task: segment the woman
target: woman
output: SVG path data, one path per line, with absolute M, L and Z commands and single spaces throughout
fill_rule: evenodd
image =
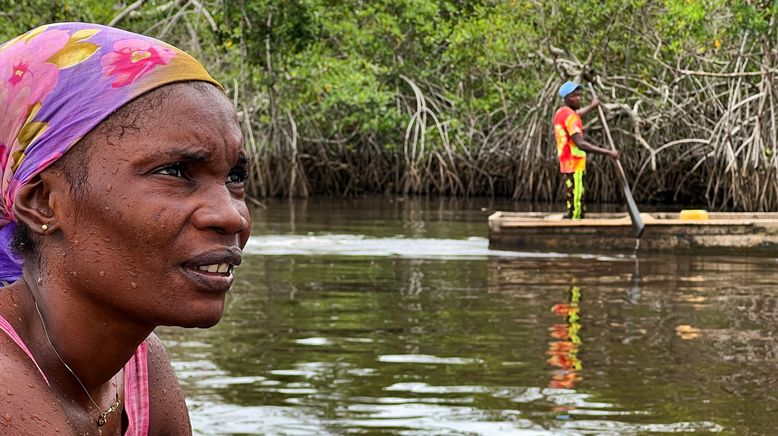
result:
M 165 350 L 152 331 L 159 325 L 209 327 L 221 319 L 225 296 L 250 231 L 250 219 L 244 197 L 247 162 L 236 114 L 220 87 L 195 60 L 178 49 L 151 38 L 108 27 L 81 23 L 67 23 L 41 27 L 0 46 L 0 218 L 0 278 L 6 285 L 0 293 L 0 434 L 191 434 L 187 410 Z

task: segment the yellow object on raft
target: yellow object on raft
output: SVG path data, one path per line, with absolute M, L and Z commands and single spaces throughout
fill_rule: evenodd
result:
M 682 210 L 680 213 L 680 220 L 708 220 L 708 212 L 705 210 Z

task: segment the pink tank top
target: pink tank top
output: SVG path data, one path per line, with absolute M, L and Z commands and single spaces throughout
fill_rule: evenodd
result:
M 148 384 L 147 345 L 145 340 L 136 350 L 133 356 L 124 367 L 124 411 L 128 418 L 129 424 L 124 436 L 147 436 L 149 428 L 149 397 Z M 45 375 L 22 340 L 4 317 L 0 316 L 0 330 L 7 334 L 24 352 L 35 365 L 48 385 L 51 386 Z

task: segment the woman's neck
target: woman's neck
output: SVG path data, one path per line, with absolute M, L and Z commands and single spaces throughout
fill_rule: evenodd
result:
M 36 358 L 43 356 L 45 361 L 38 363 L 45 372 L 55 372 L 60 380 L 77 379 L 89 393 L 102 391 L 107 383 L 115 376 L 132 356 L 138 346 L 152 331 L 154 327 L 131 322 L 108 306 L 85 297 L 75 290 L 66 289 L 29 277 L 26 272 L 24 278 L 16 283 L 27 290 L 28 303 L 23 305 L 31 335 L 39 349 Z

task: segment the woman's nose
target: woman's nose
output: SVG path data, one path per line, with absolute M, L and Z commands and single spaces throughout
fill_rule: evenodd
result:
M 249 227 L 248 209 L 244 200 L 233 195 L 226 186 L 220 186 L 222 187 L 211 190 L 193 216 L 194 226 L 201 230 L 212 230 L 222 234 L 227 234 L 231 235 L 245 233 Z

